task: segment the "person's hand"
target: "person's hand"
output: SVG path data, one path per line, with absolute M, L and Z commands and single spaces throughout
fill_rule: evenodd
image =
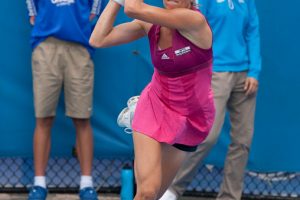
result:
M 33 26 L 35 23 L 35 16 L 30 16 L 30 24 Z
M 93 21 L 93 20 L 96 16 L 96 14 L 91 13 L 89 17 L 89 20 L 92 21 Z
M 245 82 L 244 90 L 245 90 L 247 96 L 250 95 L 254 94 L 257 91 L 258 87 L 258 81 L 256 79 L 251 77 L 247 77 L 247 78 Z

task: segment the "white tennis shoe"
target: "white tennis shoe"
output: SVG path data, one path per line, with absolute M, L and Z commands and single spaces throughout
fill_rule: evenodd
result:
M 129 134 L 133 132 L 132 131 L 131 127 L 134 114 L 137 102 L 138 102 L 139 96 L 134 96 L 130 98 L 129 99 L 127 102 L 127 107 L 122 110 L 118 116 L 117 120 L 117 124 L 121 127 L 125 127 L 124 131 Z

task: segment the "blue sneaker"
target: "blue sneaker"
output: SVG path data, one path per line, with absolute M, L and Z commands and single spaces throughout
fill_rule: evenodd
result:
M 30 190 L 28 197 L 28 200 L 46 200 L 47 194 L 47 189 L 44 188 L 39 186 L 33 186 Z
M 94 188 L 90 187 L 88 187 L 81 189 L 79 192 L 79 194 L 80 200 L 98 200 L 98 197 L 97 193 Z

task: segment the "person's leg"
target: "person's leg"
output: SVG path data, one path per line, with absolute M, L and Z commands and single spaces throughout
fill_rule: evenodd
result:
M 59 56 L 61 48 L 55 44 L 51 38 L 49 38 L 37 46 L 33 52 L 32 57 L 33 87 L 34 85 L 34 104 L 36 120 L 36 124 L 33 141 L 34 157 L 34 168 L 35 172 L 34 183 L 29 193 L 28 198 L 29 200 L 40 199 L 46 199 L 47 194 L 45 173 L 49 156 L 51 135 L 51 129 L 61 89 L 63 76 L 59 63 Z
M 134 163 L 134 169 L 137 188 L 136 197 L 135 195 L 134 200 L 152 200 L 157 199 L 157 196 L 160 190 L 161 185 L 162 181 L 161 158 L 162 158 L 161 151 L 162 147 L 161 143 L 160 143 L 153 139 L 149 137 L 137 132 L 133 132 L 134 152 L 135 156 Z
M 46 118 L 36 118 L 36 125 L 34 133 L 33 143 L 33 147 L 34 153 L 33 151 L 34 159 L 34 170 L 35 172 L 33 188 L 30 190 L 29 195 L 29 199 L 45 199 L 47 195 L 46 177 L 45 174 L 48 161 L 49 157 L 51 140 L 51 129 L 53 121 L 53 117 L 48 117 Z
M 246 78 L 246 73 L 245 72 L 241 73 L 235 73 L 236 79 L 236 84 L 234 89 L 228 102 L 228 108 L 230 113 L 231 131 L 231 143 L 229 147 L 225 163 L 224 170 L 224 176 L 220 191 L 217 198 L 219 200 L 240 200 L 242 195 L 243 183 L 244 171 L 248 160 L 248 156 L 253 134 L 254 124 L 254 117 L 256 101 L 256 94 L 250 96 L 246 96 L 244 90 L 244 85 Z
M 76 152 L 76 156 L 80 163 L 81 159 L 81 153 L 79 143 L 79 136 L 78 138 L 76 133 L 76 142 L 75 146 Z
M 72 118 L 74 124 L 76 129 L 76 150 L 78 158 L 80 163 L 82 175 L 85 176 L 91 176 L 91 172 L 93 155 L 93 139 L 92 130 L 89 118 L 90 118 L 92 111 L 93 81 L 94 83 L 94 66 L 89 54 L 86 48 L 81 45 L 69 42 L 63 42 L 65 43 L 65 47 L 64 58 L 66 67 L 64 69 L 64 89 L 65 95 L 66 115 Z
M 171 185 L 167 190 L 172 193 L 178 197 L 182 195 L 188 185 L 193 179 L 198 171 L 198 167 L 209 152 L 209 150 L 213 147 L 217 140 L 223 125 L 226 109 L 226 105 L 231 92 L 230 83 L 227 78 L 228 73 L 213 73 L 212 86 L 214 94 L 214 100 L 216 112 L 215 116 L 215 120 L 212 128 L 209 134 L 205 140 L 200 144 L 195 152 L 189 153 L 186 159 L 183 164 L 180 168 L 176 176 Z M 161 200 L 166 200 L 167 198 L 162 197 Z
M 93 183 L 92 176 L 91 176 L 93 157 L 93 137 L 92 130 L 89 119 L 77 119 L 73 118 L 73 121 L 75 125 L 76 129 L 76 146 L 78 153 L 78 158 L 80 163 L 81 171 L 82 175 L 80 181 L 80 191 L 79 193 L 80 199 L 84 200 L 86 199 L 93 200 L 97 200 L 97 194 L 94 188 Z
M 66 110 L 66 115 L 72 118 L 76 129 L 76 148 L 81 170 L 80 188 L 79 195 L 81 200 L 97 200 L 97 194 L 93 186 L 93 182 L 91 174 L 92 172 L 93 150 L 93 137 L 90 119 L 92 112 L 92 99 L 93 93 L 94 71 L 94 66 L 89 53 L 85 47 L 79 44 L 70 42 L 65 42 L 65 51 L 63 55 L 65 60 L 64 77 L 64 86 Z
M 89 119 L 77 119 L 73 118 L 73 120 L 76 130 L 76 139 L 77 143 L 76 147 L 78 152 L 81 170 L 83 176 L 91 176 L 91 172 L 93 156 L 93 137 L 92 130 Z
M 159 195 L 157 196 L 161 197 L 170 185 L 174 179 L 178 171 L 182 165 L 188 154 L 191 154 L 191 152 L 186 152 L 178 149 L 172 146 L 168 145 L 164 144 L 166 145 L 162 145 L 162 160 L 161 164 L 162 168 L 162 175 L 163 173 L 162 179 L 162 183 Z
M 34 100 L 34 105 L 36 120 L 36 125 L 34 133 L 33 144 L 34 154 L 35 180 L 38 179 L 38 184 L 36 184 L 46 188 L 45 184 L 45 172 L 48 160 L 50 148 L 50 143 L 51 137 L 50 137 L 53 120 L 56 113 L 55 111 L 57 105 L 62 84 L 63 74 L 62 70 L 60 69 L 59 58 L 59 54 L 61 50 L 60 46 L 54 43 L 53 42 L 52 38 L 48 38 L 34 49 L 32 56 L 32 65 Z M 44 177 L 42 182 L 40 176 Z
M 51 129 L 53 121 L 53 117 L 48 117 L 46 118 L 36 118 L 36 125 L 34 133 L 34 143 L 33 141 L 34 147 L 34 162 L 35 176 L 45 176 L 45 172 L 49 156 L 50 149 L 51 133 Z
M 175 148 L 169 145 L 160 143 L 153 139 L 147 136 L 137 132 L 133 132 L 134 147 L 135 153 L 135 175 L 137 186 L 137 192 L 134 200 L 157 200 L 164 191 L 172 180 L 186 153 Z

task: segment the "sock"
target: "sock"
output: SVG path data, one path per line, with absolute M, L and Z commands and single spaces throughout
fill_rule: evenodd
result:
M 44 176 L 35 176 L 34 179 L 34 186 L 39 186 L 45 188 L 46 188 L 46 177 Z
M 166 191 L 163 195 L 159 200 L 177 200 L 177 198 L 176 194 L 175 194 L 170 190 L 166 190 Z
M 80 186 L 80 190 L 81 189 L 88 187 L 93 187 L 93 183 L 92 178 L 91 176 L 81 176 Z

